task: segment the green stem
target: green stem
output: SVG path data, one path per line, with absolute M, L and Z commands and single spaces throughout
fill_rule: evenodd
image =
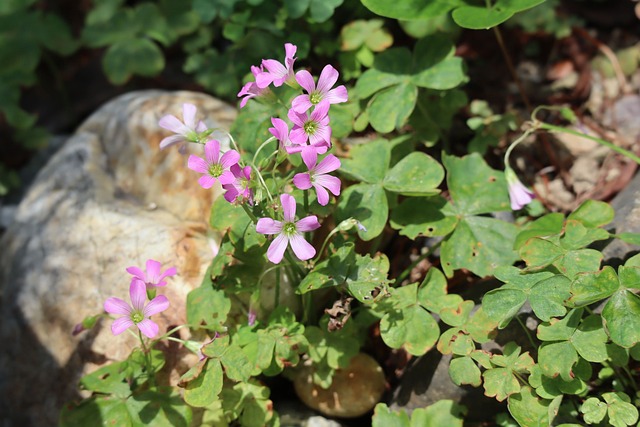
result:
M 519 317 L 516 314 L 515 318 L 520 325 L 524 331 L 528 339 L 531 344 L 533 349 L 534 349 L 538 348 L 532 337 L 529 330 Z
M 153 386 L 155 382 L 155 378 L 152 374 L 152 364 L 151 355 L 148 347 L 147 346 L 140 330 L 138 330 L 138 336 L 142 347 L 145 360 L 146 370 L 149 380 L 150 385 Z
M 287 249 L 284 254 L 284 255 L 288 262 L 291 266 L 295 273 L 297 277 L 298 281 L 300 281 L 305 277 L 305 273 L 301 267 L 299 265 L 293 258 L 290 253 Z
M 534 123 L 534 127 L 539 129 L 543 129 L 556 132 L 560 132 L 582 137 L 596 142 L 618 153 L 623 155 L 639 164 L 640 164 L 640 157 L 631 152 L 620 147 L 610 142 L 603 139 L 592 136 L 576 131 L 562 127 L 553 125 L 544 122 L 536 121 Z
M 181 329 L 189 326 L 188 324 L 185 324 L 178 326 L 167 332 L 161 336 L 157 338 L 155 338 L 155 341 L 159 341 L 168 337 L 169 337 L 176 332 Z
M 501 51 L 510 73 L 517 87 L 523 101 L 529 112 L 532 108 L 530 102 L 513 64 L 510 57 L 505 45 L 501 32 L 498 26 L 494 26 L 493 31 Z M 487 7 L 490 8 L 490 4 L 488 0 L 487 1 Z
M 275 137 L 272 136 L 261 144 L 258 148 L 254 154 L 252 161 L 252 163 L 254 166 L 257 159 L 257 157 L 261 150 L 265 147 L 270 143 L 275 140 Z
M 304 196 L 303 199 L 305 214 L 309 214 L 309 193 L 308 189 L 303 191 Z M 305 238 L 306 240 L 310 240 L 311 233 L 307 231 L 306 233 L 305 231 Z
M 528 129 L 523 133 L 523 134 L 512 143 L 510 144 L 505 153 L 504 159 L 505 167 L 509 167 L 510 169 L 510 164 L 509 160 L 511 153 L 516 146 L 523 141 L 531 134 L 537 129 L 533 127 Z
M 252 213 L 250 208 L 245 204 L 247 203 L 242 203 L 241 205 L 243 208 L 245 212 L 256 225 L 258 221 L 258 218 Z
M 400 283 L 410 274 L 411 270 L 417 266 L 421 261 L 425 259 L 432 254 L 434 250 L 438 248 L 442 244 L 442 239 L 430 247 L 407 267 L 397 278 L 397 282 Z
M 279 305 L 280 284 L 280 269 L 277 269 L 276 272 L 275 292 L 274 299 L 274 307 L 278 307 Z

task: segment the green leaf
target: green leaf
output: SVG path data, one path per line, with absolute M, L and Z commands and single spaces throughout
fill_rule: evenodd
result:
M 534 237 L 547 237 L 561 234 L 564 221 L 564 216 L 560 213 L 550 213 L 526 225 L 517 236 L 514 248 L 518 250 L 530 239 Z
M 606 403 L 601 401 L 596 397 L 590 397 L 584 401 L 580 408 L 580 412 L 583 414 L 583 418 L 586 423 L 591 424 L 598 423 L 603 420 L 607 413 L 607 407 Z
M 482 374 L 484 383 L 485 395 L 489 397 L 494 397 L 500 402 L 504 401 L 509 396 L 522 390 L 518 380 L 509 369 L 503 368 L 494 368 L 486 371 Z
M 530 387 L 524 386 L 520 389 L 520 393 L 509 396 L 508 405 L 508 410 L 511 415 L 521 426 L 534 427 L 546 427 L 550 426 L 554 414 L 550 414 L 550 407 L 551 401 L 538 398 Z
M 242 382 L 235 385 L 231 388 L 225 388 L 220 396 L 223 403 L 223 408 L 228 419 L 237 419 L 240 425 L 244 427 L 262 427 L 268 425 L 270 420 L 274 417 L 273 403 L 269 398 L 269 389 L 259 384 L 257 380 L 252 379 L 248 382 Z
M 228 314 L 231 308 L 231 301 L 223 291 L 214 289 L 212 286 L 206 284 L 189 292 L 187 299 L 187 322 L 193 327 L 202 326 L 208 329 L 217 330 L 221 330 L 223 324 L 226 320 Z
M 172 387 L 164 387 L 156 389 L 152 389 L 132 395 L 126 402 L 132 420 L 135 425 L 151 425 L 161 427 L 186 427 L 190 426 L 192 417 L 192 411 L 179 394 Z
M 450 204 L 442 197 L 437 196 L 428 198 L 409 198 L 405 200 L 398 206 L 392 210 L 390 223 L 393 228 L 400 230 L 400 234 L 408 237 L 414 239 L 419 236 L 445 236 L 453 231 L 459 220 L 456 216 Z
M 131 394 L 131 389 L 127 379 L 127 372 L 126 370 L 127 362 L 123 361 L 109 364 L 100 368 L 92 373 L 83 377 L 80 381 L 80 386 L 84 389 L 94 392 L 107 394 L 111 394 L 115 396 L 125 398 Z
M 127 427 L 133 427 L 134 425 L 125 401 L 121 398 L 114 398 L 111 396 L 102 396 L 100 397 L 93 397 L 82 401 L 78 404 L 72 403 L 65 405 L 62 409 L 60 416 L 60 427 L 65 427 L 86 426 L 95 424 L 95 420 L 100 420 L 105 425 L 109 425 Z
M 640 297 L 627 289 L 621 289 L 613 294 L 603 309 L 602 314 L 606 328 L 612 341 L 622 347 L 629 348 L 640 342 Z
M 601 271 L 592 273 L 586 273 L 578 274 L 572 283 L 570 289 L 571 296 L 567 301 L 567 305 L 573 307 L 580 307 L 588 305 L 606 298 L 610 296 L 620 288 L 620 284 L 614 269 L 609 266 L 605 266 Z
M 425 278 L 418 288 L 417 295 L 417 301 L 426 309 L 437 314 L 444 309 L 449 308 L 457 309 L 463 301 L 462 297 L 456 294 L 447 294 L 447 281 L 443 273 L 438 268 L 430 268 Z
M 356 184 L 346 189 L 341 195 L 337 206 L 336 215 L 337 222 L 350 218 L 354 218 L 362 224 L 365 229 L 358 228 L 358 236 L 363 240 L 368 241 L 373 239 L 382 233 L 387 222 L 389 210 L 386 193 L 380 184 Z
M 580 221 L 585 227 L 594 228 L 603 226 L 613 221 L 615 213 L 612 207 L 608 203 L 590 199 L 583 203 L 574 211 L 566 219 Z
M 342 4 L 344 0 L 311 0 L 310 7 L 310 17 L 314 22 L 321 23 L 326 21 L 333 16 L 335 9 Z
M 401 20 L 421 20 L 426 18 L 430 18 L 442 15 L 452 9 L 451 2 L 444 0 L 423 1 L 415 0 L 402 0 L 394 2 L 390 2 L 387 0 L 361 0 L 363 5 L 373 12 L 378 15 Z
M 462 356 L 464 357 L 453 358 L 450 363 L 449 372 L 451 379 L 456 385 L 460 386 L 464 384 L 468 384 L 478 388 L 482 382 L 480 369 L 478 367 L 475 361 L 468 356 Z
M 590 229 L 586 227 L 580 222 L 576 220 L 568 219 L 565 223 L 565 228 L 563 236 L 560 239 L 560 244 L 563 248 L 571 250 L 583 248 L 598 240 L 607 240 L 610 236 L 608 232 L 600 228 Z
M 416 86 L 406 83 L 402 83 L 382 90 L 374 95 L 367 109 L 370 124 L 377 132 L 384 133 L 388 133 L 403 126 L 411 114 L 415 106 L 417 98 L 418 91 Z
M 466 416 L 466 407 L 448 399 L 442 399 L 432 404 L 425 408 L 418 408 L 413 411 L 411 417 L 411 427 L 439 427 L 443 426 L 452 427 L 463 427 L 464 414 Z
M 340 173 L 345 175 L 350 178 L 367 183 L 381 183 L 384 179 L 388 171 L 391 155 L 391 145 L 389 141 L 384 139 L 378 139 L 359 145 L 353 146 L 349 151 L 349 158 L 345 158 L 341 159 Z
M 559 374 L 565 382 L 573 379 L 572 367 L 578 362 L 579 357 L 574 347 L 568 342 L 564 341 L 562 342 L 545 343 L 539 348 L 538 361 L 544 375 L 554 377 Z
M 393 310 L 384 315 L 380 324 L 380 332 L 383 340 L 390 348 L 399 348 L 403 347 L 407 352 L 413 355 L 421 355 L 425 353 L 434 346 L 440 334 L 440 330 L 436 321 L 428 312 L 418 305 L 413 305 L 401 310 Z
M 378 403 L 375 407 L 372 422 L 372 427 L 410 427 L 410 421 L 406 411 L 394 412 L 389 409 L 385 403 Z
M 464 71 L 462 59 L 458 57 L 454 57 L 455 47 L 451 41 L 447 36 L 440 34 L 434 34 L 421 39 L 416 44 L 413 56 L 415 63 L 413 67 L 414 71 L 410 81 L 417 86 L 425 88 L 441 90 L 451 89 L 466 81 L 467 77 Z
M 165 65 L 164 57 L 157 45 L 150 40 L 138 38 L 118 42 L 110 46 L 107 50 L 103 60 L 103 68 L 109 79 L 112 83 L 117 85 L 125 83 L 132 75 L 151 76 L 155 76 L 163 70 Z
M 615 427 L 624 427 L 635 424 L 638 420 L 639 413 L 637 408 L 631 403 L 629 398 L 625 393 L 617 392 L 603 393 L 603 397 L 608 407 L 607 412 L 611 424 Z
M 460 213 L 468 215 L 490 213 L 490 212 L 510 210 L 510 205 L 504 173 L 490 168 L 479 154 L 475 153 L 461 158 L 447 155 L 443 155 L 443 163 L 447 171 L 447 182 L 455 210 Z
M 584 318 L 572 336 L 571 343 L 581 357 L 590 362 L 601 363 L 609 358 L 609 354 L 607 347 L 608 336 L 604 330 L 601 316 L 595 314 Z
M 358 20 L 351 22 L 343 27 L 341 31 L 341 50 L 346 51 L 352 51 L 364 46 L 375 52 L 380 52 L 393 45 L 393 37 L 384 27 L 384 21 L 380 19 L 374 19 L 370 20 Z
M 455 22 L 463 28 L 474 29 L 488 29 L 500 24 L 510 18 L 513 14 L 533 7 L 544 2 L 546 0 L 498 0 L 489 7 L 472 5 L 464 3 L 453 11 L 452 16 Z
M 386 190 L 409 196 L 426 196 L 435 195 L 441 191 L 437 189 L 444 177 L 444 170 L 436 160 L 426 154 L 419 152 L 413 152 L 404 158 L 388 171 L 384 179 L 383 185 Z
M 239 2 L 239 0 L 193 0 L 193 9 L 203 23 L 211 23 L 219 15 L 222 19 L 226 19 L 230 17 L 234 10 L 235 4 Z
M 466 268 L 481 277 L 489 276 L 498 267 L 511 264 L 519 258 L 512 248 L 517 230 L 513 224 L 491 218 L 475 216 L 468 216 L 460 220 L 453 233 L 444 240 L 441 249 L 441 256 L 444 263 L 445 273 L 450 277 L 452 270 Z
M 185 402 L 194 407 L 206 407 L 216 400 L 222 389 L 223 381 L 223 372 L 221 364 L 218 359 L 206 359 L 201 361 L 193 368 L 185 374 L 181 379 L 185 389 L 184 394 L 184 398 Z

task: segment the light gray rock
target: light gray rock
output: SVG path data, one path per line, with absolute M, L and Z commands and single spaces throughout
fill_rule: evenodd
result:
M 105 105 L 85 121 L 39 173 L 16 210 L 13 221 L 0 240 L 0 338 L 3 342 L 0 357 L 0 426 L 55 426 L 61 406 L 76 395 L 77 379 L 106 361 L 125 358 L 137 342 L 128 334 L 112 337 L 109 321 L 100 322 L 93 330 L 75 337 L 71 335 L 72 328 L 86 316 L 100 313 L 105 299 L 113 295 L 128 300 L 129 276 L 124 269 L 130 265 L 143 266 L 147 259 L 157 259 L 166 267 L 176 266 L 179 272 L 162 291 L 172 303 L 168 310 L 154 317 L 162 330 L 186 321 L 185 304 L 187 293 L 199 284 L 217 246 L 216 237 L 209 234 L 207 225 L 210 207 L 216 192 L 202 189 L 197 184 L 198 174 L 186 168 L 187 157 L 178 153 L 177 149 L 158 150 L 159 141 L 169 134 L 157 125 L 159 118 L 168 113 L 180 116 L 183 102 L 197 104 L 200 116 L 210 127 L 229 128 L 236 114 L 235 109 L 206 95 L 187 92 L 144 91 L 123 95 Z M 198 152 L 200 146 L 189 148 Z

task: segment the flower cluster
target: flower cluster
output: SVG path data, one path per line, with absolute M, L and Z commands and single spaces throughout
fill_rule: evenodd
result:
M 156 288 L 165 286 L 167 282 L 163 279 L 177 274 L 175 267 L 169 268 L 165 272 L 161 272 L 161 264 L 157 261 L 149 259 L 146 263 L 146 273 L 137 267 L 133 266 L 126 269 L 132 276 L 129 293 L 131 304 L 119 298 L 111 297 L 104 302 L 104 310 L 108 313 L 122 316 L 114 321 L 111 328 L 114 335 L 118 335 L 133 326 L 137 327 L 142 334 L 149 338 L 153 338 L 158 335 L 159 326 L 149 317 L 165 310 L 169 307 L 169 300 L 163 295 L 155 296 Z M 147 304 L 147 299 L 150 294 L 154 295 Z
M 314 189 L 318 203 L 323 206 L 328 205 L 330 198 L 329 193 L 339 196 L 341 187 L 340 179 L 329 174 L 340 168 L 340 161 L 335 155 L 326 153 L 332 148 L 329 110 L 331 105 L 346 102 L 348 98 L 347 89 L 342 85 L 335 87 L 340 73 L 332 66 L 326 64 L 317 80 L 306 70 L 294 72 L 297 48 L 294 44 L 286 43 L 284 64 L 274 59 L 266 59 L 258 66 L 252 66 L 251 70 L 254 80 L 244 85 L 238 94 L 241 109 L 245 107 L 250 99 L 273 99 L 272 85 L 276 89 L 284 84 L 297 89 L 302 89 L 302 93 L 293 99 L 286 118 L 276 117 L 271 118 L 272 127 L 268 130 L 278 142 L 280 151 L 288 156 L 300 155 L 306 169 L 294 175 L 291 182 L 297 189 L 305 191 Z M 209 189 L 218 181 L 225 190 L 224 197 L 230 203 L 247 203 L 254 205 L 254 187 L 265 184 L 260 172 L 254 164 L 242 166 L 240 152 L 231 149 L 221 154 L 220 141 L 212 139 L 204 142 L 204 157 L 191 155 L 188 160 L 188 167 L 202 175 L 197 182 L 204 188 Z M 296 204 L 295 198 L 283 189 L 280 198 L 284 221 L 264 217 L 257 220 L 256 229 L 259 233 L 276 236 L 268 248 L 267 257 L 273 263 L 280 263 L 289 245 L 300 260 L 308 260 L 316 254 L 315 250 L 304 238 L 302 233 L 311 231 L 321 227 L 315 214 L 295 222 Z M 161 143 L 161 148 L 180 142 L 190 142 L 203 143 L 202 137 L 211 134 L 201 122 L 196 125 L 195 106 L 186 103 L 183 109 L 183 122 L 173 116 L 164 116 L 159 125 L 178 134 L 165 138 Z M 258 179 L 253 179 L 252 173 L 256 174 Z

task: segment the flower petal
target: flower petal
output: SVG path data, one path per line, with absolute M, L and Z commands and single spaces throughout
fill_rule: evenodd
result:
M 198 182 L 201 187 L 205 189 L 209 189 L 215 184 L 216 180 L 216 178 L 210 175 L 203 175 L 203 176 L 199 178 Z
M 306 232 L 315 230 L 319 228 L 320 224 L 318 221 L 317 216 L 313 215 L 300 219 L 296 224 L 296 229 L 301 232 Z
M 303 150 L 301 154 L 301 156 L 305 164 L 310 172 L 312 172 L 317 162 L 317 152 L 314 150 Z
M 128 317 L 122 317 L 117 319 L 112 323 L 111 329 L 113 334 L 114 335 L 118 335 L 120 334 L 130 327 L 135 325 L 135 323 Z
M 291 142 L 295 144 L 303 145 L 306 144 L 307 140 L 308 140 L 308 136 L 302 127 L 294 127 L 291 131 L 291 132 L 289 136 Z
M 226 169 L 231 167 L 232 165 L 237 164 L 240 159 L 240 154 L 235 150 L 230 150 L 226 152 L 225 152 L 220 159 L 220 164 L 222 167 Z
M 232 172 L 226 170 L 217 178 L 220 182 L 222 184 L 230 184 L 234 183 L 236 179 Z
M 304 113 L 310 109 L 313 105 L 310 100 L 308 95 L 304 94 L 298 96 L 294 98 L 291 105 L 293 110 L 298 113 Z
M 319 204 L 323 206 L 327 205 L 329 201 L 329 195 L 326 189 L 322 186 L 316 183 L 312 185 L 316 191 L 317 199 Z
M 315 174 L 325 174 L 329 172 L 332 172 L 340 168 L 341 164 L 340 160 L 335 156 L 333 154 L 329 154 L 320 162 L 314 170 Z
M 296 208 L 296 202 L 294 197 L 286 193 L 281 195 L 281 202 L 283 209 L 283 216 L 285 222 L 292 222 L 295 220 Z
M 316 252 L 315 248 L 309 243 L 300 235 L 300 234 L 296 234 L 289 237 L 292 249 L 295 255 L 301 260 L 307 260 L 315 256 Z
M 218 163 L 220 151 L 220 144 L 218 140 L 213 139 L 209 141 L 205 144 L 205 157 L 208 164 L 210 165 Z
M 313 76 L 309 72 L 305 70 L 301 70 L 295 74 L 295 78 L 299 85 L 306 90 L 309 94 L 316 90 L 316 85 Z
M 135 325 L 138 327 L 138 328 L 143 334 L 149 338 L 153 338 L 158 335 L 159 329 L 158 325 L 150 319 L 145 319 Z
M 144 281 L 146 281 L 146 274 L 139 268 L 135 266 L 131 266 L 131 267 L 126 268 L 126 271 L 136 277 Z
M 236 200 L 239 194 L 239 192 L 233 185 L 227 184 L 222 186 L 226 191 L 223 196 L 227 202 L 232 203 Z
M 297 46 L 290 43 L 285 43 L 284 48 L 285 46 L 285 62 L 289 62 L 290 61 L 295 60 L 294 56 L 297 50 Z
M 330 90 L 337 81 L 339 74 L 335 68 L 328 63 L 323 69 L 320 75 L 317 87 L 317 90 L 324 95 Z
M 153 259 L 149 259 L 146 263 L 146 269 L 147 273 L 146 276 L 147 282 L 156 283 L 159 279 L 161 271 L 161 263 Z
M 313 111 L 310 116 L 310 118 L 314 121 L 320 122 L 324 119 L 326 118 L 328 119 L 327 115 L 329 110 L 330 105 L 328 101 L 324 100 L 323 100 L 316 105 Z
M 288 126 L 285 121 L 279 118 L 271 118 L 272 125 L 275 127 L 269 128 L 269 132 L 277 139 L 282 142 L 288 138 L 289 131 Z
M 260 218 L 256 225 L 256 230 L 258 233 L 270 235 L 273 234 L 279 234 L 282 230 L 282 222 L 274 220 L 270 218 Z
M 188 168 L 197 172 L 205 174 L 208 173 L 209 167 L 209 166 L 205 161 L 205 160 L 199 157 L 194 155 L 190 155 L 188 161 L 188 165 L 187 163 Z
M 161 140 L 159 147 L 162 150 L 173 145 L 183 142 L 187 142 L 183 135 L 179 134 L 177 135 L 172 135 L 165 138 Z
M 276 264 L 280 263 L 283 257 L 285 251 L 288 245 L 289 239 L 283 234 L 279 234 L 273 241 L 270 245 L 267 252 L 267 257 L 272 263 Z
M 176 267 L 172 267 L 170 268 L 169 268 L 163 273 L 158 277 L 158 280 L 161 280 L 167 277 L 175 276 L 177 274 L 177 270 Z
M 190 129 L 175 116 L 173 115 L 166 115 L 160 119 L 158 123 L 160 127 L 171 131 L 178 134 L 185 135 L 190 132 Z
M 206 125 L 203 121 L 199 121 L 197 125 L 195 130 L 197 133 L 201 133 L 207 130 L 209 130 L 208 129 Z
M 331 132 L 331 127 L 319 124 L 314 134 L 309 136 L 309 140 L 312 145 L 322 145 L 323 143 L 330 144 Z
M 129 316 L 132 310 L 130 305 L 122 299 L 114 297 L 110 297 L 105 301 L 104 305 L 104 309 L 107 313 L 111 314 L 115 314 Z
M 142 311 L 144 307 L 147 297 L 146 288 L 145 284 L 140 280 L 133 280 L 130 285 L 130 296 L 132 308 L 135 310 Z
M 189 128 L 195 130 L 196 125 L 195 118 L 197 111 L 197 109 L 195 105 L 188 103 L 183 103 L 183 116 L 184 124 Z
M 148 317 L 168 309 L 170 304 L 168 299 L 163 295 L 158 295 L 147 304 L 143 311 L 144 317 Z
M 342 85 L 338 87 L 329 91 L 323 98 L 323 99 L 328 101 L 330 104 L 334 104 L 341 103 L 348 101 L 348 95 L 346 87 Z
M 322 175 L 318 175 L 314 177 L 315 184 L 323 187 L 327 189 L 336 196 L 340 195 L 341 182 L 339 178 L 329 175 L 324 174 Z
M 294 185 L 299 189 L 304 190 L 310 189 L 312 185 L 311 181 L 310 176 L 308 173 L 299 173 L 294 176 L 293 181 Z

